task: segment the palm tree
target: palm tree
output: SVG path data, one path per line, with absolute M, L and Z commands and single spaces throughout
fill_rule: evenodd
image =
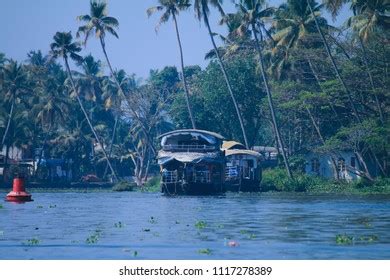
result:
M 341 84 L 344 91 L 347 94 L 348 100 L 350 104 L 355 118 L 358 123 L 362 122 L 351 93 L 347 87 L 345 82 L 341 75 L 341 74 L 334 58 L 330 50 L 330 48 L 320 24 L 318 18 L 317 19 L 318 13 L 315 12 L 322 6 L 317 6 L 316 2 L 313 0 L 306 0 L 307 7 L 309 10 L 314 20 L 318 33 L 319 33 L 328 56 L 331 61 L 334 70 L 338 79 Z M 294 0 L 297 1 L 299 0 Z
M 23 94 L 29 91 L 27 84 L 27 80 L 26 73 L 24 69 L 23 65 L 19 64 L 14 60 L 10 60 L 9 63 L 4 66 L 2 70 L 2 89 L 5 93 L 5 101 L 10 105 L 9 110 L 8 118 L 4 133 L 1 142 L 0 148 L 2 149 L 6 141 L 9 131 L 12 120 L 13 120 L 15 107 L 17 100 Z
M 375 102 L 378 110 L 381 123 L 384 124 L 385 121 L 383 112 L 376 89 L 370 67 L 368 62 L 368 58 L 365 43 L 367 40 L 375 34 L 380 34 L 381 32 L 385 32 L 386 28 L 390 28 L 390 16 L 385 11 L 390 9 L 390 2 L 383 0 L 368 1 L 356 0 L 351 2 L 351 8 L 354 12 L 354 16 L 350 17 L 347 21 L 348 26 L 352 27 L 356 31 L 358 39 L 362 49 L 363 55 L 363 60 L 373 93 L 374 93 Z
M 257 27 L 264 25 L 262 20 L 264 17 L 268 17 L 273 13 L 273 9 L 267 8 L 262 9 L 266 1 L 262 0 L 240 0 L 239 4 L 237 4 L 238 9 L 243 15 L 241 24 L 238 29 L 238 32 L 245 34 L 246 30 L 251 30 L 255 40 L 256 45 L 256 49 L 259 57 L 259 63 L 261 71 L 263 81 L 266 91 L 273 124 L 276 136 L 277 141 L 281 151 L 285 165 L 286 170 L 289 177 L 292 178 L 292 174 L 290 168 L 283 141 L 280 133 L 280 129 L 277 120 L 273 101 L 272 94 L 270 89 L 266 72 L 264 65 L 262 50 L 258 36 L 262 31 Z
M 78 103 L 91 130 L 94 135 L 95 139 L 101 148 L 105 158 L 108 164 L 113 175 L 115 180 L 118 180 L 117 176 L 114 170 L 108 157 L 104 147 L 97 134 L 83 105 L 76 88 L 76 85 L 71 72 L 68 60 L 69 56 L 73 60 L 78 62 L 82 61 L 82 57 L 77 53 L 81 51 L 80 45 L 72 41 L 72 36 L 70 32 L 58 32 L 53 36 L 54 42 L 50 46 L 53 58 L 57 58 L 62 57 L 65 63 L 66 68 L 68 76 L 70 80 L 72 88 Z
M 152 7 L 147 10 L 147 13 L 149 17 L 154 13 L 158 11 L 164 11 L 157 25 L 156 30 L 157 31 L 160 25 L 167 22 L 172 15 L 177 39 L 180 53 L 181 69 L 181 74 L 184 88 L 185 92 L 185 97 L 188 111 L 191 122 L 193 129 L 196 129 L 195 121 L 194 119 L 192 110 L 190 105 L 189 96 L 189 91 L 187 82 L 186 78 L 184 74 L 184 62 L 182 45 L 179 31 L 178 27 L 177 16 L 179 12 L 187 9 L 190 7 L 189 0 L 158 0 L 159 6 Z
M 202 18 L 208 30 L 209 35 L 219 64 L 225 80 L 229 93 L 234 104 L 235 109 L 239 120 L 246 147 L 249 149 L 249 146 L 245 129 L 241 113 L 233 91 L 229 77 L 227 73 L 225 65 L 222 59 L 215 41 L 214 38 L 214 34 L 210 26 L 209 19 L 209 4 L 217 8 L 224 17 L 225 14 L 221 6 L 221 0 L 194 0 L 194 7 L 196 16 L 201 22 Z
M 108 3 L 96 0 L 91 0 L 90 5 L 90 14 L 82 15 L 78 16 L 77 19 L 82 22 L 85 22 L 86 24 L 79 27 L 76 36 L 78 37 L 82 34 L 84 34 L 84 46 L 93 32 L 96 36 L 99 39 L 105 58 L 110 70 L 111 76 L 124 100 L 127 100 L 126 96 L 123 91 L 118 81 L 115 76 L 113 69 L 106 50 L 105 36 L 108 33 L 118 38 L 119 37 L 115 29 L 120 25 L 117 19 L 113 17 L 107 16 L 107 4 Z
M 127 103 L 128 107 L 132 112 L 133 117 L 139 121 L 140 121 L 139 117 L 137 113 L 131 105 L 128 98 L 124 92 L 116 76 L 106 51 L 105 37 L 107 33 L 111 34 L 117 38 L 120 38 L 115 30 L 120 24 L 116 18 L 108 16 L 107 7 L 107 3 L 97 0 L 91 0 L 90 5 L 90 15 L 82 15 L 77 17 L 78 20 L 87 23 L 84 25 L 80 26 L 76 35 L 78 37 L 82 34 L 84 34 L 84 46 L 93 32 L 95 35 L 99 39 L 105 58 L 110 70 L 111 76 L 118 89 L 119 92 L 125 102 Z M 141 122 L 141 128 L 146 135 L 147 133 L 147 128 Z M 152 141 L 149 138 L 150 146 Z

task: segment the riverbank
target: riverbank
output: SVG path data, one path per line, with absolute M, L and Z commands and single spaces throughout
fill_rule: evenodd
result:
M 355 181 L 351 182 L 330 180 L 319 177 L 309 176 L 305 174 L 294 174 L 294 179 L 289 179 L 285 171 L 281 169 L 268 169 L 263 172 L 263 178 L 261 188 L 262 192 L 267 192 L 271 191 L 278 192 L 300 192 L 320 194 L 323 193 L 358 194 L 390 194 L 390 178 L 378 178 L 375 182 L 370 182 L 363 180 Z

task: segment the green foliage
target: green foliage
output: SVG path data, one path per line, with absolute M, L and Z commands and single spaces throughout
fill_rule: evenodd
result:
M 96 244 L 99 240 L 101 236 L 101 230 L 95 230 L 88 238 L 87 236 L 86 243 L 89 244 Z
M 136 186 L 136 184 L 132 182 L 125 181 L 121 181 L 117 183 L 112 187 L 113 192 L 114 191 L 119 192 L 129 192 L 133 191 Z
M 345 193 L 368 194 L 373 194 L 377 193 L 390 194 L 390 180 L 387 178 L 383 179 L 379 178 L 373 182 L 361 179 L 361 180 L 349 182 L 345 181 L 340 181 L 328 180 L 323 178 L 311 176 L 300 173 L 296 173 L 293 180 L 289 179 L 285 170 L 280 168 L 274 169 L 267 169 L 263 171 L 263 177 L 261 185 L 261 190 L 264 191 L 300 192 L 321 193 Z
M 355 237 L 344 234 L 337 234 L 335 238 L 336 244 L 341 245 L 352 245 L 354 242 L 354 238 Z
M 147 191 L 148 192 L 159 192 L 161 189 L 161 178 L 158 176 L 154 176 L 148 180 L 144 186 L 143 190 Z
M 29 239 L 25 242 L 23 242 L 23 245 L 32 246 L 36 246 L 40 244 L 40 240 L 36 238 L 31 238 L 33 239 Z
M 200 254 L 206 255 L 210 255 L 212 254 L 212 250 L 208 248 L 203 248 L 205 249 L 199 249 L 198 252 Z
M 198 221 L 195 223 L 195 227 L 198 229 L 204 229 L 207 225 L 208 224 L 204 221 Z

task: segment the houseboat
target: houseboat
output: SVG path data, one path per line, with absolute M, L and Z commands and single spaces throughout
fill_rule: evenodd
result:
M 221 148 L 224 137 L 216 133 L 202 130 L 188 129 L 170 131 L 158 137 L 161 139 L 161 149 L 158 154 L 157 159 L 160 166 L 162 192 L 169 195 L 178 194 L 200 195 L 207 194 L 215 194 L 224 192 L 224 169 L 225 163 L 224 152 Z
M 240 192 L 238 191 L 247 192 L 255 192 L 260 191 L 260 185 L 262 177 L 262 171 L 261 162 L 262 156 L 258 152 L 246 149 L 245 146 L 240 143 L 233 141 L 227 141 L 223 143 L 222 149 L 225 151 L 225 186 L 227 191 Z

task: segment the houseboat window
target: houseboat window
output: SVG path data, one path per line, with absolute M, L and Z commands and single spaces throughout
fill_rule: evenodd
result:
M 342 172 L 346 171 L 345 159 L 343 158 L 339 158 L 338 161 L 338 168 L 340 172 Z
M 351 167 L 355 168 L 356 166 L 356 158 L 355 157 L 351 157 L 351 165 L 350 163 Z
M 320 163 L 318 158 L 313 158 L 311 161 L 311 171 L 315 173 L 319 174 L 320 167 Z

